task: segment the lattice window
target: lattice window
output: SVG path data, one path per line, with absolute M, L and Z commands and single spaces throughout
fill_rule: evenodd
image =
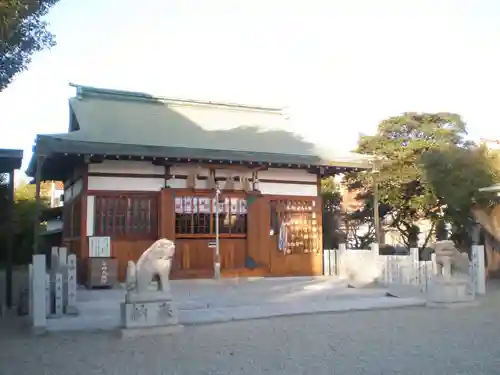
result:
M 158 231 L 157 224 L 157 202 L 156 197 L 139 195 L 137 196 L 96 196 L 95 201 L 95 219 L 94 228 L 96 236 L 124 236 L 143 237 L 156 236 Z
M 176 228 L 176 234 L 183 235 L 215 235 L 216 231 L 216 205 L 215 197 L 207 197 L 185 196 L 175 198 Z M 233 197 L 221 197 L 219 204 L 219 233 L 224 234 L 246 234 L 247 218 L 247 203 L 245 199 Z
M 247 201 L 243 199 L 234 197 L 225 197 L 221 203 L 221 207 L 219 211 L 219 227 L 220 233 L 241 234 L 245 234 L 247 225 Z M 215 214 L 213 214 L 213 219 L 215 223 Z
M 283 227 L 282 224 L 285 224 L 287 232 L 286 241 L 284 248 L 284 252 L 288 254 L 299 254 L 315 252 L 320 252 L 320 242 L 318 224 L 319 213 L 313 200 L 278 200 L 271 203 L 271 230 L 278 235 Z

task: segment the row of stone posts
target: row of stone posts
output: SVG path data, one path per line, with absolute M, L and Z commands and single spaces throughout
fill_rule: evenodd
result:
M 51 249 L 50 266 L 48 270 L 46 268 L 46 256 L 42 254 L 33 255 L 33 262 L 29 266 L 29 315 L 35 332 L 42 332 L 46 330 L 47 318 L 57 318 L 67 314 L 77 314 L 76 299 L 77 282 L 76 275 L 76 255 L 72 254 L 67 255 L 67 247 L 54 247 Z

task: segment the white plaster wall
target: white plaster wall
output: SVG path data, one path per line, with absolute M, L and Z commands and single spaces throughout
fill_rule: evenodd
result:
M 274 182 L 259 182 L 258 187 L 263 194 L 276 195 L 317 196 L 316 176 L 304 170 L 272 168 L 268 170 L 258 172 L 258 180 L 278 180 Z M 88 176 L 88 190 L 142 191 L 158 191 L 165 186 L 165 181 L 162 177 L 155 178 L 95 176 Z M 102 163 L 89 165 L 89 173 L 105 173 L 110 174 L 114 173 L 151 174 L 164 174 L 163 166 L 156 166 L 148 162 L 109 160 Z M 167 181 L 167 185 L 171 188 L 185 189 L 187 185 L 186 179 L 175 178 L 176 175 L 186 176 L 195 170 L 199 176 L 207 177 L 210 169 L 193 166 L 172 166 L 169 173 L 175 177 Z M 216 177 L 223 177 L 236 176 L 252 178 L 252 170 L 216 169 Z M 207 180 L 197 180 L 197 187 L 201 189 L 206 188 Z M 311 183 L 309 184 L 295 184 L 296 181 Z
M 208 168 L 203 168 L 195 166 L 173 166 L 171 167 L 170 168 L 170 174 L 173 175 L 187 175 L 193 171 L 193 170 L 197 170 L 198 175 L 203 176 L 208 176 L 209 172 Z
M 262 194 L 273 195 L 280 195 L 313 196 L 317 196 L 318 194 L 316 185 L 293 184 L 289 183 L 275 183 L 259 182 L 258 187 Z
M 149 178 L 127 177 L 112 177 L 90 176 L 88 178 L 88 190 L 103 190 L 126 191 L 158 191 L 164 187 L 164 178 Z
M 144 162 L 138 161 L 116 160 L 105 160 L 101 163 L 89 164 L 88 169 L 89 173 L 114 173 L 121 174 L 119 173 L 140 174 L 157 174 L 164 175 L 164 166 L 153 165 L 150 161 Z
M 270 169 L 258 172 L 258 178 L 261 179 L 284 180 L 285 181 L 296 181 L 316 183 L 317 179 L 316 175 L 309 173 L 305 170 L 290 169 L 286 169 L 270 168 Z

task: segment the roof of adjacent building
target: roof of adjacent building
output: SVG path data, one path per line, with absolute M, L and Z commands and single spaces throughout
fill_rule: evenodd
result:
M 284 163 L 320 166 L 336 166 L 368 168 L 370 157 L 353 153 L 338 154 L 331 150 L 320 149 L 293 132 L 293 125 L 283 113 L 282 108 L 160 97 L 143 93 L 113 90 L 74 85 L 77 89 L 77 95 L 69 100 L 70 110 L 70 124 L 68 133 L 37 136 L 36 151 L 47 156 L 53 153 L 84 154 L 98 154 L 132 156 L 226 160 L 249 162 Z
M 15 149 L 0 149 L 0 173 L 8 173 L 21 167 L 23 155 L 23 151 Z

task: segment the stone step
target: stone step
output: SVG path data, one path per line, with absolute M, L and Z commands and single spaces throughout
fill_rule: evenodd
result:
M 179 323 L 184 325 L 216 323 L 240 320 L 247 320 L 273 317 L 335 312 L 362 311 L 380 309 L 400 308 L 425 305 L 425 300 L 417 298 L 402 298 L 375 297 L 367 298 L 323 301 L 319 302 L 312 302 L 307 304 L 294 302 L 213 308 L 195 309 L 180 311 L 179 318 Z M 71 317 L 65 316 L 58 319 L 51 319 L 47 321 L 47 331 L 56 331 L 95 330 L 111 330 L 119 328 L 120 322 L 119 305 L 115 308 L 92 314 L 82 314 L 77 317 Z

